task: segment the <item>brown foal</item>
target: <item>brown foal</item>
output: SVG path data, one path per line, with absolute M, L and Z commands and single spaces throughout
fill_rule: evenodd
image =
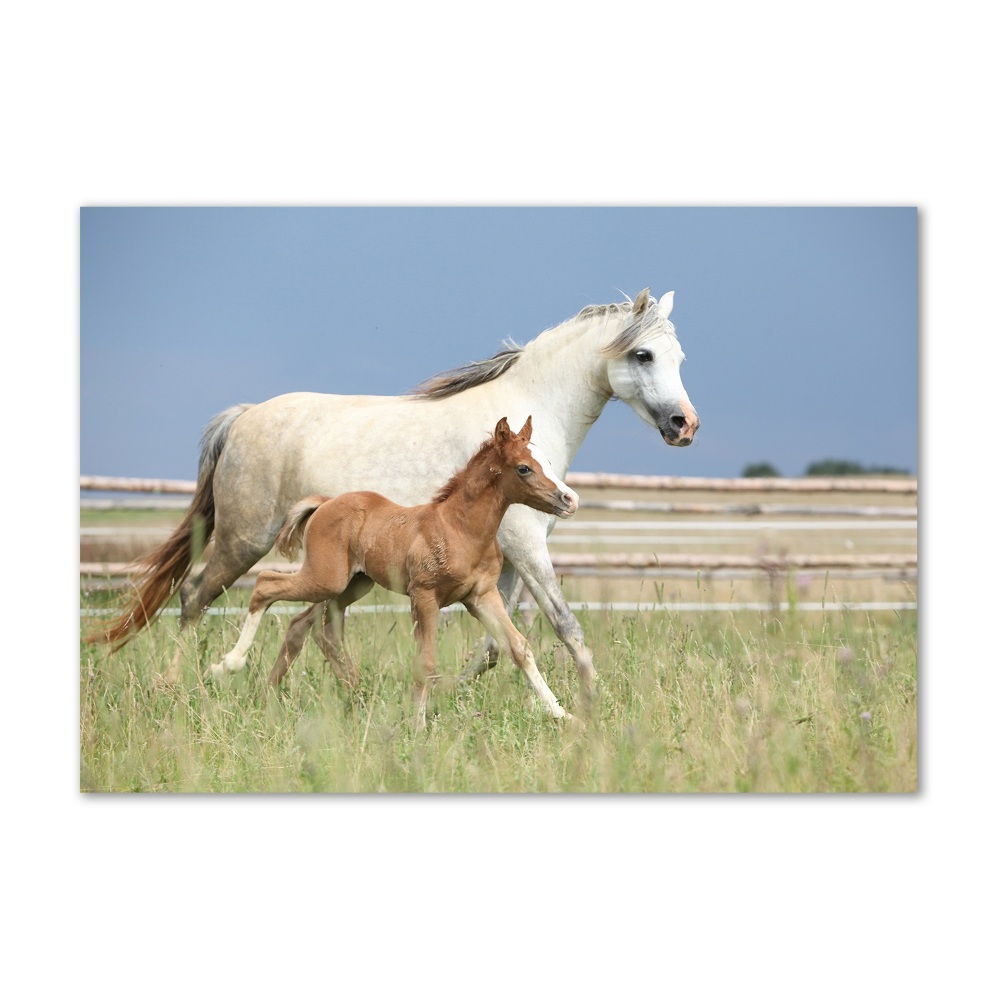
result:
M 301 569 L 293 574 L 265 571 L 259 575 L 249 605 L 249 613 L 236 646 L 210 669 L 216 678 L 241 669 L 266 608 L 278 600 L 317 602 L 333 601 L 337 611 L 322 650 L 346 684 L 357 685 L 359 675 L 344 646 L 344 614 L 346 607 L 368 593 L 375 584 L 409 596 L 418 650 L 414 663 L 414 699 L 420 727 L 425 724 L 428 689 L 434 674 L 437 618 L 440 608 L 460 602 L 521 668 L 536 695 L 554 718 L 567 715 L 539 672 L 527 642 L 511 622 L 496 586 L 504 559 L 495 535 L 509 505 L 519 503 L 559 517 L 570 517 L 578 507 L 578 496 L 556 477 L 545 459 L 531 443 L 531 416 L 515 435 L 504 417 L 463 470 L 456 474 L 429 503 L 412 507 L 399 506 L 376 492 L 355 492 L 332 498 L 309 496 L 292 507 L 274 546 L 291 559 L 303 542 L 305 551 Z M 278 685 L 302 644 L 287 641 L 269 677 L 269 684 Z

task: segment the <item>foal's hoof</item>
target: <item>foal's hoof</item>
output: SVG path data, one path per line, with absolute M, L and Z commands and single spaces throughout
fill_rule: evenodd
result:
M 220 662 L 210 666 L 210 670 L 214 679 L 218 681 L 223 679 L 232 673 L 239 671 L 245 666 L 246 658 L 235 657 L 228 653 Z

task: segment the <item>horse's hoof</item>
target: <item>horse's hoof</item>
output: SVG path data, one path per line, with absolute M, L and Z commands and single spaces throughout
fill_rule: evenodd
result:
M 568 727 L 569 731 L 579 733 L 587 729 L 587 723 L 581 718 L 567 712 L 560 720 Z

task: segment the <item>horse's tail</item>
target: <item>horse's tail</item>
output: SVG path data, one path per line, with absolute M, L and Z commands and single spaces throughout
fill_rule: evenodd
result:
M 292 506 L 281 529 L 275 540 L 274 548 L 277 553 L 291 559 L 295 558 L 301 547 L 306 523 L 312 515 L 329 497 L 317 495 L 312 495 L 301 500 Z
M 113 650 L 121 648 L 133 634 L 148 626 L 190 572 L 193 561 L 212 535 L 215 516 L 213 480 L 216 467 L 234 422 L 251 404 L 238 404 L 215 416 L 206 427 L 202 438 L 198 474 L 194 498 L 182 521 L 167 541 L 148 555 L 135 563 L 136 572 L 132 583 L 133 591 L 130 603 L 124 611 L 108 625 L 86 636 L 85 642 L 115 643 Z

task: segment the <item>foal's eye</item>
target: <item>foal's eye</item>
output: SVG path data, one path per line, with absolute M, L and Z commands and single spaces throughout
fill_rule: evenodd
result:
M 640 364 L 647 364 L 653 361 L 654 355 L 650 350 L 642 348 L 634 351 L 634 356 Z
M 526 476 L 530 474 L 532 470 L 529 465 L 524 464 L 520 464 L 517 469 L 518 473 L 522 476 Z

